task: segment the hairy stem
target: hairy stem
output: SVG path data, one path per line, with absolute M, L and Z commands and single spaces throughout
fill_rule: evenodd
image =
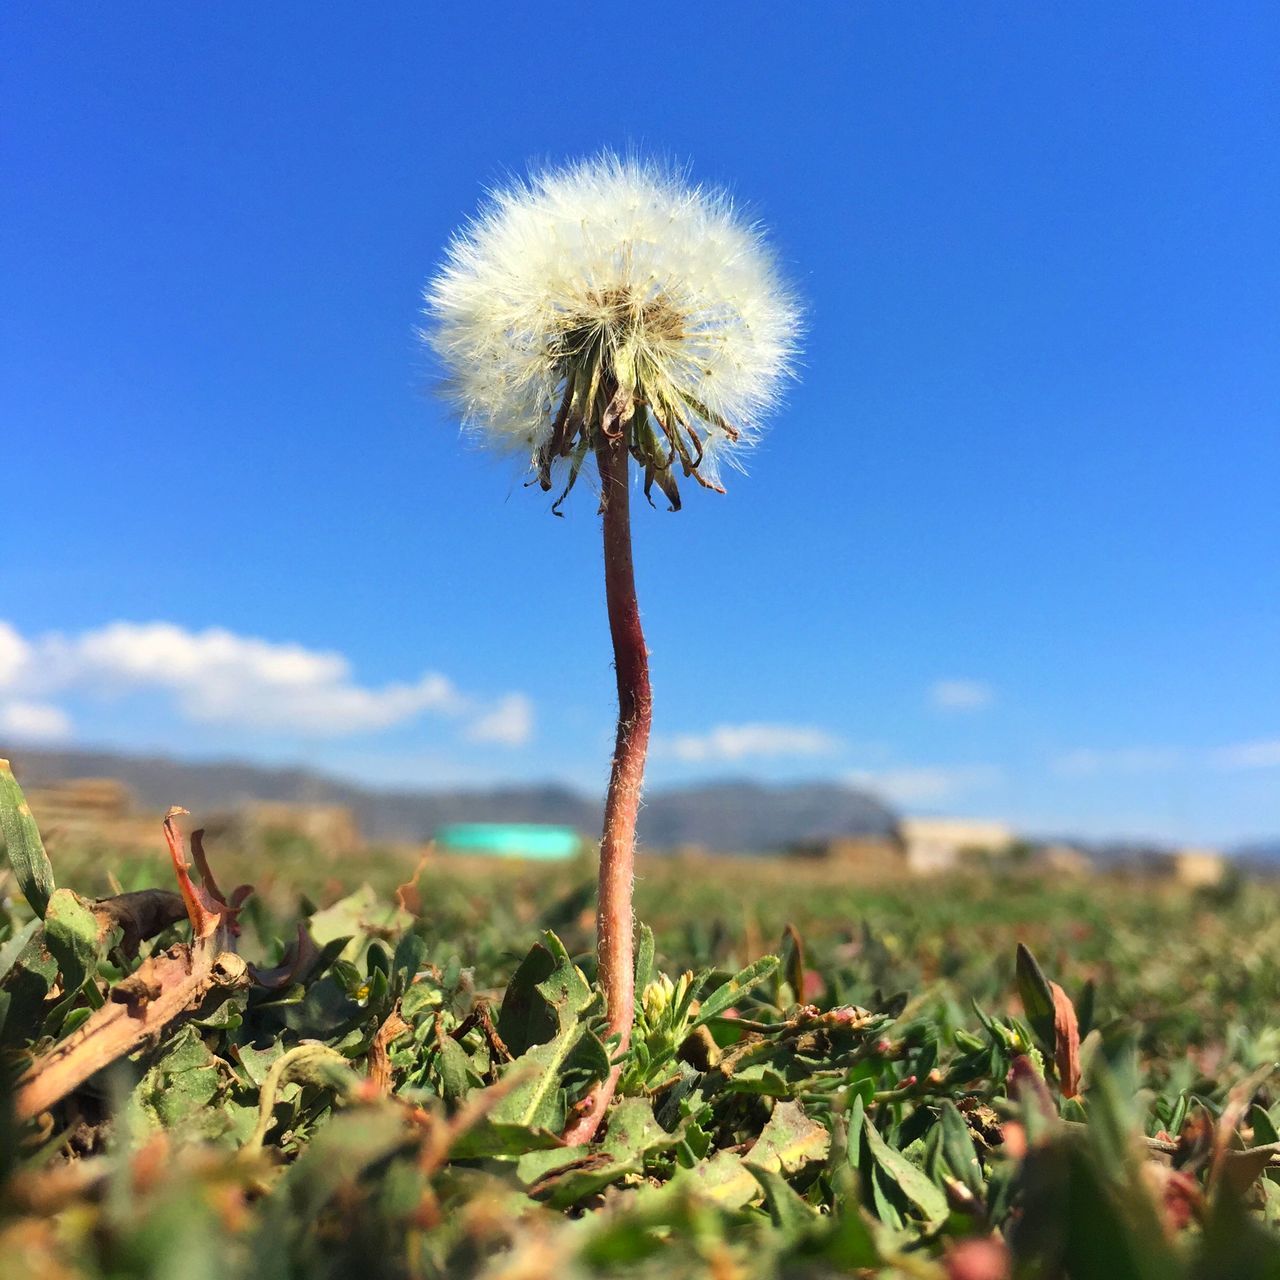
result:
M 635 830 L 652 719 L 652 697 L 647 654 L 636 595 L 630 532 L 628 454 L 624 439 L 601 436 L 595 449 L 600 476 L 607 609 L 615 658 L 619 711 L 614 756 L 606 801 L 600 857 L 597 927 L 598 978 L 606 997 L 609 1033 L 621 1037 L 618 1053 L 627 1049 L 634 1015 L 633 894 Z M 571 1142 L 589 1141 L 597 1129 L 618 1081 L 619 1068 L 588 1097 L 564 1136 Z

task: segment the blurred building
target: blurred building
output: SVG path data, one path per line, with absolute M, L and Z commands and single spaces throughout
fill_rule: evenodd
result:
M 788 851 L 791 856 L 832 862 L 869 875 L 899 875 L 905 867 L 902 846 L 895 836 L 836 836 L 824 839 L 801 842 L 791 846 Z
M 256 843 L 268 838 L 293 837 L 310 842 L 322 853 L 339 856 L 357 853 L 364 849 L 365 843 L 353 811 L 346 806 L 289 802 L 252 801 L 246 804 L 235 816 L 232 824 L 238 836 L 246 843 Z
M 1175 852 L 1170 859 L 1174 877 L 1180 884 L 1190 887 L 1204 887 L 1218 885 L 1224 878 L 1227 871 L 1227 860 L 1220 850 L 1203 847 L 1186 847 Z
M 64 781 L 33 789 L 27 793 L 28 802 L 39 826 L 84 827 L 113 822 L 129 817 L 134 809 L 133 795 L 121 781 L 107 778 L 90 778 Z
M 1061 842 L 1055 842 L 1038 846 L 1034 853 L 1036 865 L 1042 870 L 1060 876 L 1084 876 L 1089 874 L 1095 869 L 1093 859 L 1084 851 L 1074 846 Z
M 1013 830 L 1003 823 L 955 818 L 903 818 L 896 823 L 891 835 L 840 835 L 795 844 L 788 849 L 789 855 L 833 862 L 873 875 L 909 873 L 919 875 L 932 875 L 958 870 L 977 863 L 984 857 L 999 857 L 1007 854 L 1016 841 Z
M 26 790 L 25 794 L 43 841 L 52 848 L 90 844 L 127 847 L 146 845 L 159 839 L 159 815 L 138 814 L 132 791 L 119 780 L 107 778 L 87 778 L 59 781 Z
M 936 874 L 959 869 L 966 863 L 984 857 L 998 857 L 1007 853 L 1016 840 L 1013 830 L 1004 823 L 969 819 L 945 818 L 903 818 L 897 823 L 896 833 L 902 848 L 907 869 L 915 874 Z

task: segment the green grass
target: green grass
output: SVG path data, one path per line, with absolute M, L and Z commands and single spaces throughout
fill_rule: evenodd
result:
M 643 983 L 654 978 L 624 1069 L 624 1094 L 594 1148 L 564 1149 L 554 1135 L 609 1060 L 592 980 L 592 867 L 426 862 L 417 871 L 389 852 L 335 863 L 297 842 L 254 856 L 209 850 L 220 883 L 258 886 L 240 914 L 240 950 L 263 967 L 278 962 L 304 922 L 317 944 L 310 961 L 281 984 L 228 987 L 36 1116 L 7 1126 L 0 1197 L 0 1271 L 35 1276 L 150 1277 L 920 1276 L 976 1276 L 981 1258 L 1017 1277 L 1243 1277 L 1280 1275 L 1280 1158 L 1268 1153 L 1280 1127 L 1280 893 L 1274 885 L 1236 882 L 1211 895 L 1109 878 L 1050 883 L 1025 874 L 861 884 L 835 867 L 746 860 L 642 861 L 637 893 Z M 116 935 L 76 925 L 78 897 L 61 892 L 36 926 L 11 871 L 0 926 L 5 1077 L 9 1094 L 28 1064 L 81 1027 L 146 957 L 191 936 L 179 922 L 127 958 Z M 161 841 L 128 856 L 63 850 L 53 873 L 87 900 L 119 890 L 171 885 Z M 1078 1022 L 1079 1045 L 1053 1006 L 1058 983 Z

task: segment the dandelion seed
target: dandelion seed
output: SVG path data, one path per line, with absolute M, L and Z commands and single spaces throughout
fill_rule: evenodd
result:
M 655 483 L 678 508 L 680 475 L 718 489 L 720 462 L 738 463 L 740 452 L 753 443 L 792 365 L 799 331 L 799 311 L 758 228 L 742 219 L 725 193 L 686 185 L 680 175 L 652 164 L 608 156 L 548 171 L 494 194 L 486 208 L 454 237 L 443 267 L 428 288 L 429 339 L 449 371 L 448 388 L 464 425 L 495 448 L 526 453 L 542 489 L 551 488 L 553 463 L 568 459 L 572 481 L 594 448 L 596 433 L 621 434 L 644 474 L 647 497 Z

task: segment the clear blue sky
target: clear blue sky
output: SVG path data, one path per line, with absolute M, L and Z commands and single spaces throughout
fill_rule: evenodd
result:
M 388 784 L 554 778 L 599 788 L 606 777 L 613 693 L 599 573 L 598 524 L 587 492 L 558 521 L 508 466 L 466 446 L 430 391 L 434 370 L 414 339 L 423 282 L 485 186 L 536 161 L 629 146 L 689 162 L 696 177 L 729 185 L 768 225 L 810 312 L 803 374 L 751 466 L 724 498 L 692 493 L 683 513 L 637 512 L 638 571 L 658 693 L 654 783 L 722 776 L 868 778 L 912 809 L 1007 816 L 1032 828 L 1231 839 L 1280 833 L 1280 14 L 1275 4 L 1109 3 L 1061 6 L 976 3 L 398 6 L 9 4 L 3 23 L 3 496 L 0 511 L 0 747 L 33 738 L 309 763 Z

